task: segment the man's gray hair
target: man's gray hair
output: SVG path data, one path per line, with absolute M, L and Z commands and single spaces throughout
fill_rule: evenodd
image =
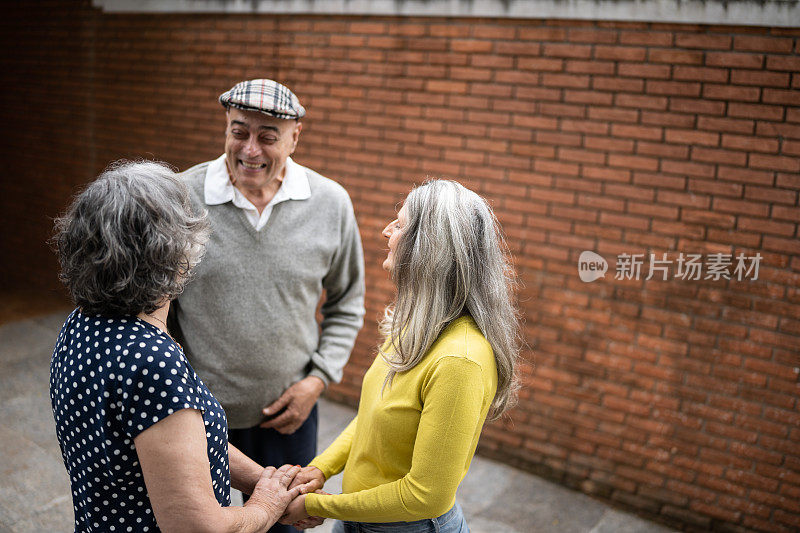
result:
M 493 349 L 496 363 L 499 385 L 488 416 L 498 418 L 515 402 L 517 386 L 515 368 L 521 345 L 520 327 L 514 300 L 515 275 L 508 261 L 509 254 L 498 223 L 489 205 L 483 198 L 454 181 L 432 180 L 412 190 L 405 202 L 407 220 L 397 244 L 391 274 L 397 289 L 396 301 L 389 306 L 381 325 L 381 331 L 391 349 L 379 351 L 391 368 L 385 384 L 390 383 L 395 373 L 413 368 L 420 361 L 444 328 L 456 318 L 465 313 L 470 314 Z
M 194 266 L 200 261 L 209 232 L 209 226 L 204 214 L 193 214 L 187 188 L 176 174 L 165 164 L 147 161 L 133 162 L 121 160 L 111 164 L 100 176 L 77 195 L 64 215 L 56 219 L 53 240 L 61 267 L 59 278 L 67 287 L 75 303 L 84 313 L 118 316 L 152 312 L 181 293 Z

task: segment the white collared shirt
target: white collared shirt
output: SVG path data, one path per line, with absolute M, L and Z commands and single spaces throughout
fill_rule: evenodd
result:
M 275 205 L 283 201 L 308 199 L 311 195 L 310 186 L 304 168 L 287 156 L 284 178 L 278 191 L 260 214 L 253 204 L 235 187 L 231 184 L 226 164 L 226 155 L 224 154 L 208 165 L 204 186 L 204 200 L 207 205 L 217 205 L 231 201 L 236 206 L 242 209 L 248 220 L 257 231 L 261 230 L 266 224 Z

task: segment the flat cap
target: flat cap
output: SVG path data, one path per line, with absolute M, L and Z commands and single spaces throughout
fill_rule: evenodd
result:
M 294 93 L 285 86 L 275 81 L 267 79 L 256 79 L 238 83 L 228 91 L 219 96 L 219 101 L 226 109 L 230 107 L 251 111 L 258 111 L 277 118 L 286 119 L 301 119 L 305 114 L 305 110 Z

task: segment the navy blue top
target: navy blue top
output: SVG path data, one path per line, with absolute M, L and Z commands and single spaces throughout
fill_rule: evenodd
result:
M 178 410 L 190 408 L 202 411 L 208 445 L 207 450 L 214 493 L 221 507 L 230 505 L 230 476 L 228 458 L 227 420 L 223 409 L 192 369 L 179 345 L 159 329 L 135 317 L 117 318 L 84 315 L 77 308 L 67 319 L 58 336 L 50 366 L 50 393 L 58 440 L 71 483 L 76 532 L 105 531 L 159 531 L 147 493 L 133 439 L 149 427 Z

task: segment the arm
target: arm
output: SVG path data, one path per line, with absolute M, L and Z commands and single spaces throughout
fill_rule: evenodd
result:
M 350 199 L 346 197 L 346 205 L 342 206 L 340 237 L 339 247 L 332 260 L 329 271 L 322 281 L 325 292 L 325 300 L 321 308 L 322 320 L 320 337 L 317 350 L 311 357 L 313 368 L 310 375 L 318 377 L 326 384 L 331 381 L 338 382 L 342 376 L 342 371 L 350 355 L 358 332 L 363 325 L 364 307 L 364 262 L 359 231 Z
M 434 369 L 421 391 L 424 403 L 413 451 L 410 471 L 399 480 L 355 493 L 339 495 L 308 494 L 304 496 L 305 510 L 310 515 L 368 522 L 410 521 L 439 516 L 448 510 L 454 501 L 456 489 L 471 457 L 476 432 L 484 420 L 484 392 L 481 367 L 476 363 L 461 357 L 445 357 Z
M 229 464 L 231 476 L 231 486 L 236 489 L 248 495 L 252 493 L 263 472 L 264 468 L 241 452 L 239 449 L 228 443 Z
M 357 417 L 355 417 L 326 450 L 311 461 L 308 466 L 317 467 L 322 473 L 326 480 L 342 471 L 347 461 L 350 452 L 353 435 L 357 424 Z
M 265 428 L 273 428 L 284 434 L 292 434 L 305 421 L 318 398 L 330 381 L 339 381 L 354 344 L 358 332 L 363 324 L 364 306 L 364 267 L 360 236 L 351 204 L 347 198 L 346 205 L 342 205 L 340 239 L 339 246 L 331 262 L 331 266 L 322 281 L 325 292 L 325 300 L 320 310 L 323 317 L 317 350 L 311 355 L 312 369 L 307 377 L 292 385 L 274 402 L 265 408 L 263 413 L 268 416 L 286 409 L 281 415 L 259 425 Z
M 252 496 L 244 507 L 221 507 L 214 496 L 207 454 L 207 447 L 204 423 L 200 411 L 193 409 L 182 409 L 156 423 L 139 434 L 134 441 L 154 515 L 163 532 L 256 532 L 265 530 L 279 519 L 289 502 L 301 493 L 302 487 L 286 490 L 299 468 L 265 469 L 254 489 Z

